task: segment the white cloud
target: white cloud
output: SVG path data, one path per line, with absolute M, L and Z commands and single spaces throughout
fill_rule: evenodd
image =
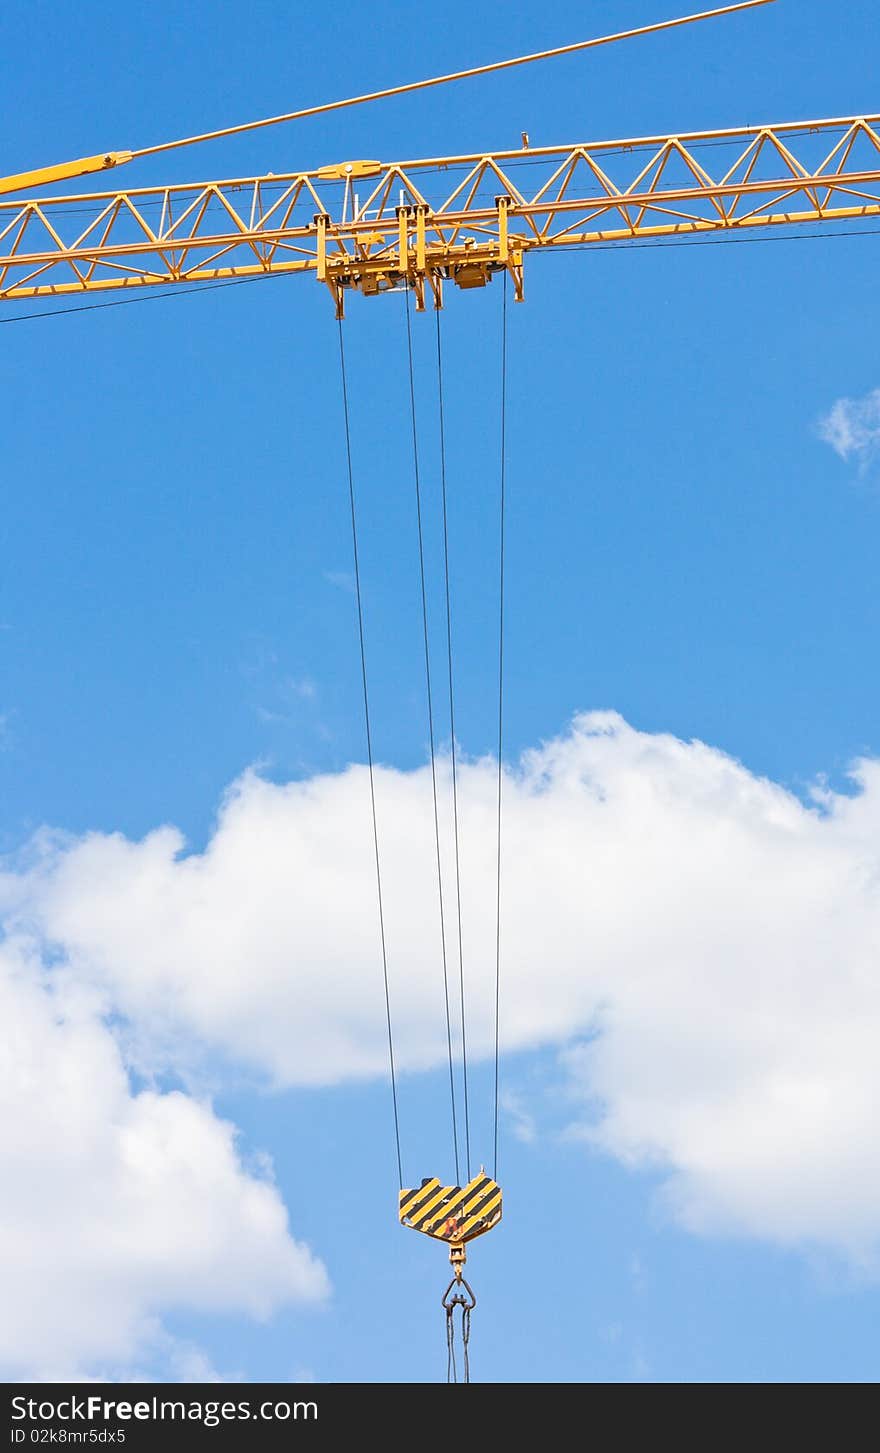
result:
M 865 471 L 880 450 L 880 387 L 857 399 L 843 398 L 837 400 L 827 415 L 819 421 L 820 436 L 844 460 L 855 459 L 861 471 Z
M 516 1139 L 525 1144 L 533 1144 L 537 1139 L 537 1127 L 534 1115 L 527 1107 L 522 1095 L 518 1091 L 508 1088 L 501 1091 L 501 1106 L 512 1128 L 512 1132 Z
M 176 1342 L 161 1331 L 160 1314 L 173 1309 L 228 1310 L 261 1318 L 288 1301 L 320 1298 L 327 1288 L 323 1267 L 289 1234 L 285 1209 L 274 1185 L 244 1168 L 235 1145 L 234 1128 L 187 1094 L 132 1089 L 113 1036 L 96 1017 L 88 995 L 70 981 L 53 986 L 24 944 L 7 941 L 0 949 L 0 1014 L 5 1048 L 0 1061 L 0 1294 L 0 1376 L 56 1379 L 113 1374 L 152 1356 L 165 1377 L 210 1366 L 199 1351 Z
M 503 1036 L 507 1050 L 559 1045 L 571 1080 L 582 1136 L 630 1164 L 657 1168 L 679 1219 L 697 1230 L 735 1230 L 794 1245 L 820 1243 L 866 1260 L 880 1243 L 880 1147 L 875 1132 L 880 1096 L 880 762 L 859 763 L 852 796 L 824 792 L 810 805 L 705 745 L 634 731 L 612 713 L 579 718 L 570 733 L 528 754 L 505 781 Z M 87 987 L 131 1025 L 132 1049 L 147 1066 L 170 1054 L 178 1066 L 217 1050 L 285 1085 L 320 1084 L 385 1073 L 385 1044 L 366 772 L 358 768 L 279 787 L 248 773 L 229 793 L 206 851 L 186 856 L 180 834 L 165 826 L 140 842 L 98 833 L 72 842 L 44 835 L 29 860 L 0 882 L 7 921 L 54 955 L 56 981 Z M 403 1070 L 442 1064 L 445 1051 L 428 769 L 407 773 L 382 767 L 377 776 L 396 1047 Z M 494 945 L 494 768 L 489 760 L 464 764 L 461 781 L 466 966 L 472 1055 L 491 1052 Z M 449 819 L 442 824 L 449 867 Z

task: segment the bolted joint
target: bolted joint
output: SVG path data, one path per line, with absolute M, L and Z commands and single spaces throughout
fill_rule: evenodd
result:
M 450 1243 L 449 1260 L 454 1272 L 457 1282 L 462 1279 L 464 1265 L 466 1264 L 466 1247 L 465 1243 L 459 1242 Z

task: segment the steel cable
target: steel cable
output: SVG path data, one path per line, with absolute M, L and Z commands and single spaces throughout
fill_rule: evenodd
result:
M 467 1176 L 471 1178 L 471 1160 L 469 1126 L 469 1095 L 461 901 L 460 838 L 457 775 L 457 755 L 454 696 L 454 670 L 449 553 L 448 507 L 445 433 L 445 410 L 443 382 L 440 309 L 435 309 L 436 331 L 440 457 L 447 645 L 454 841 L 455 883 L 459 969 L 459 988 L 462 1043 L 463 1093 Z
M 358 625 L 372 821 L 385 1004 L 395 1138 L 399 1185 L 403 1187 L 403 1179 L 397 1090 L 392 1027 L 381 871 L 368 688 L 356 510 L 351 443 L 349 407 L 342 321 L 338 325 L 345 436 Z
M 442 861 L 440 839 L 433 701 L 430 659 L 430 649 L 420 473 L 409 286 L 405 287 L 405 308 L 414 476 L 417 520 L 424 652 L 431 767 L 435 845 L 445 1008 L 454 1153 L 456 1180 L 460 1180 L 457 1118 L 453 1058 L 443 886 Z
M 496 900 L 495 1026 L 494 1031 L 494 1159 L 493 1180 L 498 1178 L 499 1133 L 500 1033 L 501 925 L 502 859 L 503 710 L 504 656 L 506 470 L 507 368 L 507 319 L 508 275 L 505 270 L 502 305 L 500 459 L 499 606 L 497 780 Z

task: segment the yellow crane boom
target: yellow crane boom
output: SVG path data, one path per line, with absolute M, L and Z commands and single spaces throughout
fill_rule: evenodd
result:
M 444 280 L 466 287 L 483 286 L 497 270 L 508 270 L 520 300 L 524 259 L 532 252 L 602 243 L 678 237 L 880 216 L 880 114 L 682 134 L 386 163 L 362 160 L 287 175 L 94 193 L 86 196 L 0 201 L 0 301 L 305 272 L 330 288 L 340 317 L 347 289 L 374 295 L 407 282 L 421 308 L 429 295 L 440 307 Z

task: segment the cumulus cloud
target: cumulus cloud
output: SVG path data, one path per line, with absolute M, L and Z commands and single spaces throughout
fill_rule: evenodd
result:
M 635 731 L 613 713 L 594 713 L 505 772 L 503 1039 L 506 1050 L 556 1047 L 570 1078 L 580 1135 L 631 1165 L 657 1169 L 677 1217 L 697 1230 L 734 1230 L 791 1245 L 821 1243 L 866 1261 L 880 1243 L 880 1151 L 874 1131 L 880 1099 L 880 762 L 857 763 L 849 795 L 820 791 L 807 803 L 707 745 Z M 146 1062 L 195 1063 L 203 1052 L 221 1053 L 280 1085 L 320 1085 L 385 1073 L 385 1044 L 366 772 L 353 766 L 342 773 L 279 786 L 247 773 L 228 794 L 204 852 L 188 853 L 178 831 L 164 826 L 140 842 L 101 833 L 70 841 L 45 834 L 0 884 L 6 923 L 52 960 L 55 981 L 81 987 L 129 1025 L 132 1052 Z M 405 773 L 381 767 L 377 782 L 396 1049 L 402 1070 L 411 1072 L 441 1064 L 445 1052 L 428 768 Z M 475 1058 L 492 1050 L 495 768 L 489 760 L 464 763 L 460 784 L 470 1051 Z M 452 868 L 449 818 L 442 823 L 447 867 Z
M 161 1330 L 161 1313 L 173 1309 L 238 1311 L 261 1318 L 288 1301 L 318 1299 L 326 1292 L 326 1275 L 320 1263 L 289 1234 L 284 1206 L 272 1181 L 245 1168 L 236 1147 L 234 1128 L 187 1094 L 132 1088 L 115 1040 L 96 1015 L 89 994 L 71 983 L 53 985 L 28 945 L 13 939 L 0 947 L 0 1014 L 5 1049 L 0 1060 L 0 1277 L 0 1373 L 7 1378 L 69 1378 L 116 1374 L 152 1358 L 161 1376 L 209 1366 L 198 1350 L 177 1344 Z
M 859 399 L 843 398 L 837 400 L 827 415 L 819 421 L 820 437 L 831 446 L 840 457 L 847 461 L 854 459 L 863 473 L 880 451 L 880 388 L 876 388 Z

